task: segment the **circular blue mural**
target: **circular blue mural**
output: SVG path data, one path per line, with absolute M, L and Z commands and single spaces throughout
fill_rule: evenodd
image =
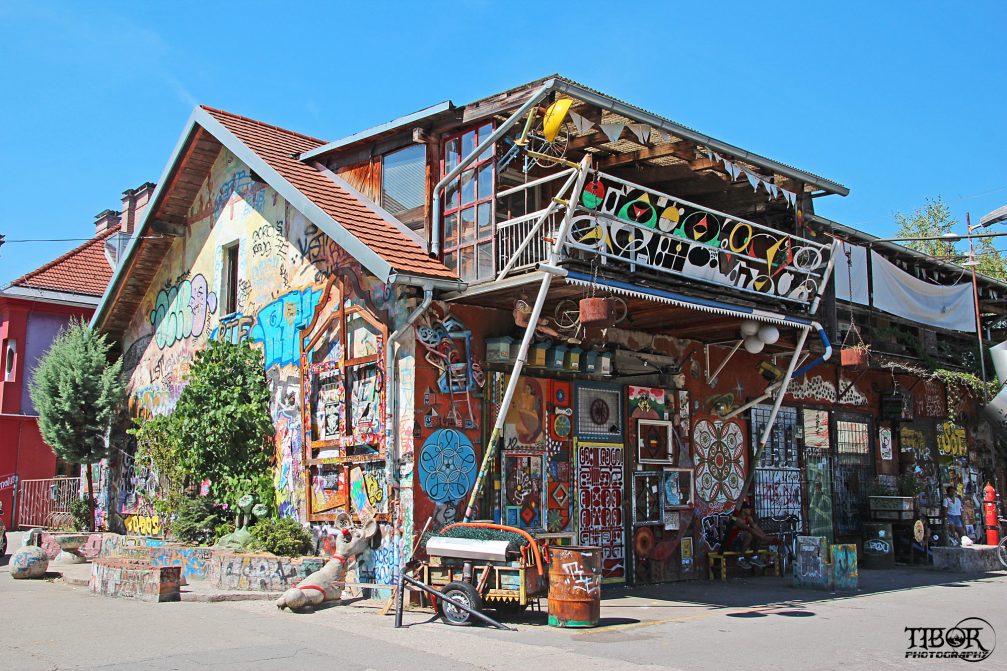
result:
M 420 486 L 430 499 L 436 503 L 442 503 L 460 501 L 474 485 L 477 473 L 476 453 L 470 440 L 462 433 L 454 429 L 440 429 L 432 433 L 424 443 L 419 456 L 418 467 Z

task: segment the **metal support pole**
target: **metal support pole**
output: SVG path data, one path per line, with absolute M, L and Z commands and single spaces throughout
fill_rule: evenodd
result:
M 789 363 L 788 368 L 780 386 L 766 425 L 759 442 L 742 489 L 735 503 L 735 510 L 740 509 L 740 504 L 747 496 L 754 480 L 757 465 L 764 451 L 769 439 L 779 411 L 802 350 L 806 341 L 810 329 L 806 328 L 801 331 L 792 357 Z
M 398 582 L 396 598 L 395 619 L 394 628 L 402 628 L 404 595 L 405 589 L 405 573 L 400 571 L 400 574 Z
M 988 404 L 989 400 L 987 388 L 987 374 L 985 364 L 985 357 L 979 299 L 976 268 L 976 265 L 972 265 L 971 270 L 976 324 L 978 343 L 978 352 L 981 374 L 983 385 L 983 398 L 984 404 Z M 974 249 L 972 233 L 973 229 L 970 223 L 970 213 L 967 213 L 967 226 L 969 243 L 970 259 L 970 263 L 975 264 L 976 260 Z
M 496 446 L 500 439 L 506 418 L 541 315 L 553 277 L 553 273 L 545 272 L 543 277 L 516 359 L 491 435 L 485 447 L 483 460 L 463 518 L 465 522 L 471 521 L 475 513 L 475 505 L 479 497 L 487 475 L 495 457 Z M 566 212 L 549 256 L 548 265 L 556 267 L 561 259 L 563 246 L 571 226 L 576 203 L 584 186 L 591 164 L 591 154 L 586 154 L 578 167 L 580 171 L 570 196 Z

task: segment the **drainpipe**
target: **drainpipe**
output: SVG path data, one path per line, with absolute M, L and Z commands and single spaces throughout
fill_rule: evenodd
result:
M 557 84 L 556 79 L 550 79 L 511 116 L 467 156 L 462 159 L 457 166 L 447 173 L 435 186 L 432 193 L 430 257 L 438 258 L 441 250 L 441 196 L 447 185 L 452 181 L 470 164 L 488 148 L 492 146 L 505 135 L 507 131 L 531 109 L 545 98 Z
M 386 420 L 386 478 L 391 496 L 393 486 L 398 489 L 400 482 L 400 453 L 398 440 L 397 401 L 399 394 L 396 381 L 397 362 L 396 357 L 397 343 L 411 328 L 432 303 L 434 287 L 434 282 L 428 282 L 423 285 L 423 297 L 421 302 L 409 315 L 403 325 L 390 334 L 387 341 L 385 354 L 386 370 L 386 401 L 387 405 Z M 401 500 L 399 495 L 393 514 L 393 525 L 392 530 L 393 544 L 399 527 Z

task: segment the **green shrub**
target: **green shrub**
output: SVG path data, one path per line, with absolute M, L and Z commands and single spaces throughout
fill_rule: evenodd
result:
M 188 543 L 207 544 L 212 543 L 218 538 L 217 533 L 218 528 L 228 523 L 228 516 L 223 506 L 217 505 L 211 498 L 202 496 L 180 499 L 175 516 L 170 528 L 172 536 L 175 540 Z
M 70 505 L 70 512 L 73 522 L 73 531 L 91 531 L 91 506 L 90 501 L 86 498 L 81 499 L 74 499 Z
M 250 531 L 256 540 L 256 549 L 265 551 L 282 556 L 299 556 L 312 553 L 314 542 L 310 531 L 294 520 L 289 518 L 282 518 L 278 520 L 261 520 L 251 527 Z
M 250 494 L 271 508 L 274 496 L 271 468 L 273 449 L 271 441 L 274 429 L 269 409 L 269 389 L 264 373 L 262 352 L 244 343 L 236 344 L 215 341 L 196 353 L 187 381 L 173 412 L 171 433 L 179 454 L 179 468 L 193 484 L 210 479 L 210 495 L 217 500 L 234 507 L 241 495 Z

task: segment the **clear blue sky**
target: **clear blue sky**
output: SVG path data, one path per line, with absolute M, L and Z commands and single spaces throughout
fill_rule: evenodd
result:
M 722 139 L 848 185 L 851 195 L 818 200 L 820 214 L 880 235 L 893 233 L 893 213 L 920 207 L 926 198 L 941 195 L 963 222 L 966 210 L 975 218 L 1007 201 L 1007 69 L 1002 51 L 1007 12 L 1004 2 L 599 2 L 211 2 L 0 2 L 0 231 L 10 239 L 86 237 L 93 232 L 93 215 L 107 208 L 117 209 L 123 189 L 158 179 L 193 105 L 204 103 L 331 140 L 446 99 L 463 103 L 555 71 Z M 0 251 L 0 286 L 73 247 L 71 242 L 7 244 Z

